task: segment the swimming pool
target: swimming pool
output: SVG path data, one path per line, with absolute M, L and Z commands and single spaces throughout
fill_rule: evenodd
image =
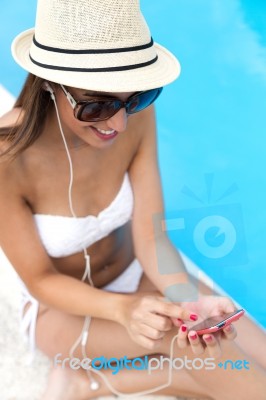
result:
M 170 48 L 178 57 L 183 68 L 180 79 L 165 89 L 157 105 L 159 156 L 167 213 L 169 234 L 175 244 L 257 319 L 262 324 L 266 326 L 264 307 L 266 298 L 265 287 L 266 232 L 264 228 L 266 221 L 266 192 L 264 188 L 266 163 L 265 151 L 266 69 L 266 28 L 262 18 L 266 16 L 266 4 L 261 0 L 156 0 L 141 0 L 142 8 L 153 33 L 154 40 Z M 1 4 L 1 16 L 0 33 L 1 39 L 0 82 L 12 95 L 17 95 L 26 74 L 12 61 L 9 50 L 12 39 L 17 33 L 34 25 L 36 0 L 24 2 L 3 0 Z

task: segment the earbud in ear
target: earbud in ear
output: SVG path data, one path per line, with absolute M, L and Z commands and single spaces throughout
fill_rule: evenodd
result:
M 45 81 L 43 85 L 44 90 L 45 90 L 49 92 L 51 97 L 54 101 L 55 98 L 54 93 L 54 91 L 48 82 Z

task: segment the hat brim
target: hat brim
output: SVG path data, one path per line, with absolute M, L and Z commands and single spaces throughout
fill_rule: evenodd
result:
M 180 65 L 175 56 L 162 46 L 157 43 L 154 44 L 158 57 L 157 61 L 152 64 L 145 67 L 138 68 L 122 71 L 100 72 L 87 72 L 65 71 L 40 67 L 31 61 L 30 56 L 30 49 L 34 34 L 34 27 L 19 34 L 14 40 L 12 44 L 12 54 L 16 62 L 25 70 L 37 76 L 53 82 L 60 83 L 72 87 L 89 90 L 109 92 L 131 92 L 147 90 L 164 86 L 174 81 L 180 75 Z

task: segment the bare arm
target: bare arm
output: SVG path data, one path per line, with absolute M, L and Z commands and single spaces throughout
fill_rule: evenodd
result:
M 170 241 L 163 227 L 164 211 L 162 192 L 157 161 L 156 133 L 154 109 L 151 107 L 145 110 L 145 118 L 141 127 L 142 131 L 141 133 L 142 137 L 139 149 L 130 170 L 130 176 L 133 184 L 135 203 L 133 219 L 133 235 L 136 255 L 148 276 L 161 293 L 163 293 L 173 301 L 179 301 L 191 298 L 195 299 L 196 291 L 193 285 L 188 282 L 188 275 L 179 254 Z
M 211 315 L 217 315 L 234 311 L 234 304 L 227 298 L 211 296 L 204 296 L 199 294 L 197 289 L 191 281 L 179 254 L 167 237 L 163 224 L 164 216 L 162 193 L 157 163 L 154 109 L 151 107 L 143 111 L 141 127 L 141 143 L 130 169 L 130 174 L 133 186 L 135 203 L 133 219 L 133 236 L 136 255 L 145 271 L 158 290 L 174 303 L 165 304 L 180 304 L 195 315 L 187 315 L 186 319 L 194 321 L 199 316 L 203 319 Z M 179 334 L 178 345 L 182 348 L 190 342 L 193 353 L 204 352 L 205 346 L 198 338 L 196 347 L 192 339 L 188 339 L 188 331 Z M 212 357 L 220 353 L 219 340 L 213 336 L 209 349 Z M 231 340 L 236 336 L 233 328 L 230 335 L 224 330 L 224 337 Z M 175 315 L 172 321 L 177 327 L 176 320 L 179 316 Z M 163 330 L 157 325 L 157 336 Z

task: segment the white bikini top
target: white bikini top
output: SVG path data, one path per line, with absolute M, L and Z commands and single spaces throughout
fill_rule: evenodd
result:
M 48 254 L 53 257 L 65 257 L 82 251 L 84 247 L 88 247 L 99 240 L 107 236 L 115 229 L 123 225 L 130 220 L 132 215 L 134 202 L 132 189 L 128 174 L 125 174 L 122 185 L 117 195 L 107 208 L 103 210 L 96 216 L 89 215 L 85 217 L 74 217 L 39 214 L 33 214 L 41 240 Z

